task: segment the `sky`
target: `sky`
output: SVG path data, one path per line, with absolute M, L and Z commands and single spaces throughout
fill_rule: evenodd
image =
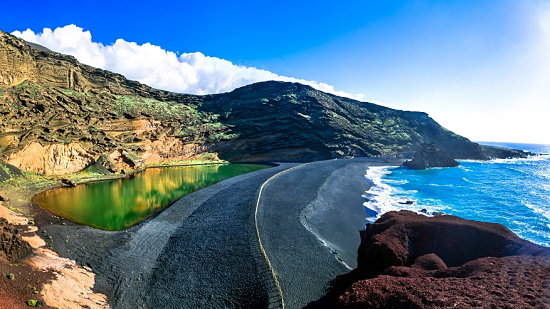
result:
M 305 83 L 321 90 L 398 109 L 426 112 L 443 126 L 474 141 L 494 141 L 550 144 L 548 125 L 550 114 L 550 0 L 430 0 L 394 1 L 390 0 L 290 1 L 130 1 L 53 1 L 10 1 L 2 7 L 8 14 L 2 14 L 0 29 L 45 46 L 55 51 L 73 55 L 83 63 L 117 72 L 153 87 L 178 92 L 200 94 L 225 92 L 250 83 L 272 79 Z

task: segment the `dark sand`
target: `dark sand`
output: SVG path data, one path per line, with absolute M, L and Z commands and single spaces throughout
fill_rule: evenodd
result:
M 338 275 L 349 272 L 350 267 L 355 267 L 357 252 L 360 240 L 358 231 L 364 226 L 366 214 L 363 209 L 364 198 L 361 197 L 372 185 L 364 178 L 368 165 L 385 165 L 396 164 L 396 161 L 388 162 L 380 159 L 374 160 L 353 159 L 324 161 L 303 165 L 278 176 L 266 185 L 261 201 L 259 215 L 259 226 L 263 244 L 281 285 L 286 308 L 301 308 L 325 295 L 330 282 Z
M 282 164 L 275 167 L 231 178 L 188 195 L 159 213 L 125 231 L 111 232 L 74 224 L 61 225 L 56 223 L 41 226 L 53 239 L 45 239 L 61 256 L 76 260 L 78 264 L 90 267 L 97 276 L 94 291 L 106 294 L 113 308 L 280 308 L 280 298 L 270 271 L 260 250 L 254 223 L 254 213 L 260 188 L 267 179 L 298 164 Z M 261 238 L 281 285 L 287 308 L 299 308 L 323 296 L 330 280 L 338 274 L 348 272 L 347 264 L 353 268 L 359 240 L 358 231 L 364 224 L 363 200 L 361 196 L 369 186 L 364 177 L 367 165 L 390 165 L 381 159 L 371 160 L 354 159 L 325 161 L 304 165 L 276 177 L 264 188 L 258 215 Z

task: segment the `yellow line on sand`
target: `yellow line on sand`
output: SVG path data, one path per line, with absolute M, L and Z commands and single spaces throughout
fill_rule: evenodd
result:
M 261 251 L 267 263 L 276 285 L 279 295 L 281 299 L 281 304 L 283 309 L 285 308 L 285 304 L 284 300 L 283 293 L 278 280 L 273 267 L 270 261 L 264 248 L 262 243 L 258 226 L 258 221 L 257 216 L 260 203 L 261 196 L 264 188 L 270 181 L 279 176 L 285 173 L 295 169 L 309 164 L 315 163 L 317 162 L 310 162 L 308 163 L 302 164 L 285 170 L 278 173 L 274 175 L 264 182 L 260 188 L 258 196 L 257 203 L 255 211 L 255 226 L 258 240 Z

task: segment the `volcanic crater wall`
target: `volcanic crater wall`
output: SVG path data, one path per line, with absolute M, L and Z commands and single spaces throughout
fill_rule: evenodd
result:
M 331 95 L 300 84 L 270 81 L 245 86 L 228 93 L 201 96 L 172 93 L 151 88 L 117 74 L 81 64 L 73 57 L 29 46 L 25 41 L 0 31 L 0 158 L 24 170 L 50 174 L 70 173 L 90 166 L 103 155 L 119 168 L 134 168 L 144 164 L 173 160 L 187 160 L 201 158 L 217 158 L 232 161 L 309 161 L 339 157 L 394 155 L 415 150 L 422 142 L 435 142 L 446 152 L 455 158 L 487 159 L 480 146 L 443 128 L 425 113 L 395 110 L 374 104 Z

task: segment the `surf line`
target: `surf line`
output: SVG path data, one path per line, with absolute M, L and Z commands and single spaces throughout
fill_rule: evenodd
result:
M 285 173 L 293 170 L 316 162 L 308 162 L 310 163 L 301 164 L 297 166 L 287 169 L 276 174 L 272 176 L 263 183 L 260 188 L 258 195 L 254 218 L 255 220 L 255 227 L 260 248 L 261 251 L 267 263 L 273 278 L 279 294 L 281 300 L 281 304 L 283 309 L 285 308 L 285 304 L 282 290 L 273 267 L 263 246 L 260 235 L 257 216 L 261 198 L 262 193 L 265 186 L 275 178 Z

